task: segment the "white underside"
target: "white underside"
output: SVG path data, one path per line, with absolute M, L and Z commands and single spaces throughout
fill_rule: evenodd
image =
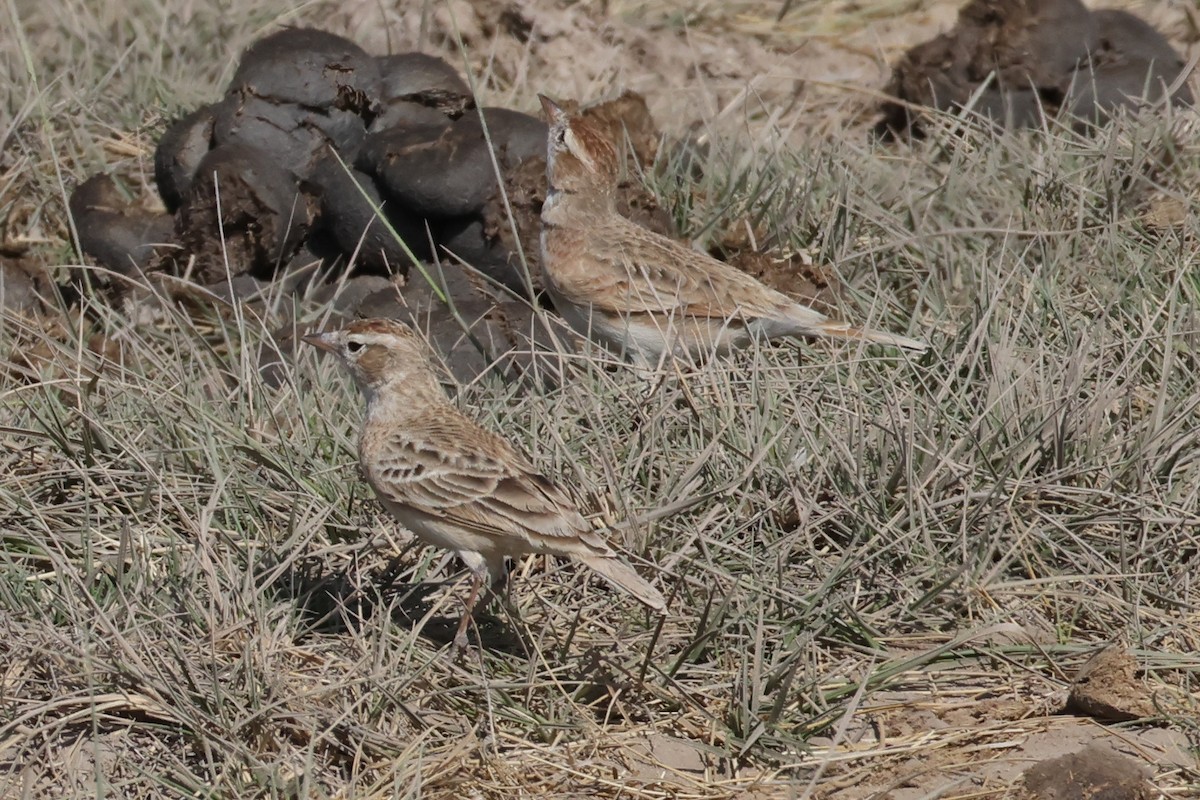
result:
M 547 289 L 557 311 L 575 331 L 617 353 L 638 361 L 655 365 L 666 353 L 678 357 L 703 358 L 743 347 L 749 342 L 750 337 L 743 325 L 730 325 L 728 320 L 697 319 L 680 315 L 637 315 L 620 319 L 599 313 L 592 313 L 591 308 L 574 304 L 558 295 L 547 280 Z
M 418 513 L 399 505 L 380 499 L 398 522 L 424 543 L 455 552 L 474 573 L 488 576 L 489 584 L 502 577 L 505 571 L 505 557 L 509 555 L 520 555 L 517 547 L 504 552 L 499 549 L 495 538 L 466 530 L 456 525 L 441 522 L 428 515 Z

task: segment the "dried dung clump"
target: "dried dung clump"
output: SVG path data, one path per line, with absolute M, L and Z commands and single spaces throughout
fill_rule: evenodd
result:
M 1147 104 L 1191 104 L 1191 91 L 1179 80 L 1185 64 L 1163 35 L 1135 15 L 1119 10 L 1090 10 L 1077 0 L 974 0 L 962 9 L 952 30 L 910 49 L 896 66 L 885 91 L 902 102 L 884 101 L 884 117 L 875 130 L 886 138 L 902 135 L 923 135 L 921 115 L 913 106 L 926 106 L 942 110 L 969 110 L 1006 127 L 1040 126 L 1044 119 L 1070 116 L 1077 128 L 1100 124 L 1121 108 L 1135 109 Z

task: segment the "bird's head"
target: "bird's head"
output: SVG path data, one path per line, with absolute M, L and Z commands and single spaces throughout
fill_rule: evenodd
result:
M 607 194 L 615 190 L 619 176 L 619 160 L 617 148 L 606 130 L 581 114 L 569 113 L 554 101 L 544 95 L 538 95 L 549 124 L 547 158 L 547 174 L 551 189 L 568 193 Z
M 303 341 L 336 356 L 352 375 L 357 385 L 370 399 L 387 387 L 410 391 L 432 388 L 441 391 L 429 362 L 427 348 L 423 340 L 407 325 L 393 320 L 379 319 L 365 319 L 352 322 L 342 329 L 308 334 L 302 337 Z

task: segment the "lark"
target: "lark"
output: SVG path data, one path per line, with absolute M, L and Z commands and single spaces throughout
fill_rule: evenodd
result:
M 543 282 L 556 309 L 576 331 L 643 364 L 656 364 L 667 354 L 698 358 L 744 347 L 753 340 L 808 336 L 827 336 L 885 344 L 916 352 L 928 349 L 923 341 L 836 321 L 768 287 L 742 271 L 634 223 L 616 212 L 615 195 L 619 177 L 618 149 L 608 134 L 582 115 L 569 113 L 548 97 L 539 95 L 549 126 L 547 162 L 548 190 L 541 214 L 543 229 L 541 238 Z
M 353 377 L 364 398 L 366 406 L 358 444 L 361 469 L 380 502 L 398 522 L 424 542 L 456 552 L 473 574 L 471 589 L 455 639 L 457 645 L 466 646 L 465 632 L 483 585 L 497 592 L 507 579 L 506 558 L 541 552 L 575 559 L 655 611 L 665 612 L 666 600 L 653 586 L 638 575 L 583 518 L 566 493 L 540 473 L 512 444 L 469 419 L 448 399 L 431 365 L 423 339 L 402 323 L 380 319 L 357 320 L 343 329 L 305 335 L 302 340 L 337 356 Z

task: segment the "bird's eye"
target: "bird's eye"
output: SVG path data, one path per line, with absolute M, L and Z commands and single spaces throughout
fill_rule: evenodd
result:
M 346 347 L 348 352 L 355 353 L 361 350 L 365 345 L 359 341 L 352 341 L 348 341 Z

